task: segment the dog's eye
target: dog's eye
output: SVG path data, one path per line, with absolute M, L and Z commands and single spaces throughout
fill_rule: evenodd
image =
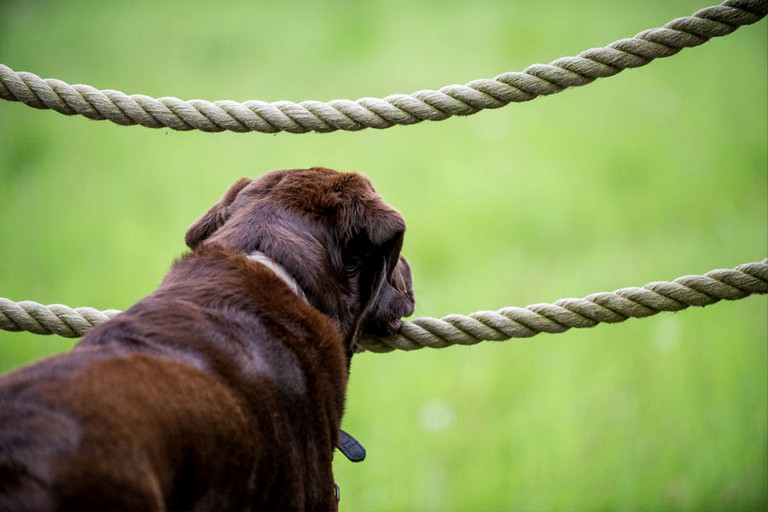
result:
M 348 255 L 343 264 L 344 271 L 349 275 L 358 274 L 363 268 L 364 263 L 365 259 L 356 255 Z
M 354 274 L 358 273 L 362 265 L 362 262 L 357 261 L 355 262 L 348 262 L 344 264 L 344 269 L 347 274 Z

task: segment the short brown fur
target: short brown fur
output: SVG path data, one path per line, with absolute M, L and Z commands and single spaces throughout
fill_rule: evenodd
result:
M 112 320 L 91 330 L 70 352 L 33 364 L 0 378 L 0 511 L 116 510 L 332 510 L 336 507 L 331 462 L 342 418 L 350 360 L 363 333 L 391 335 L 414 309 L 410 270 L 400 254 L 405 224 L 398 212 L 385 204 L 362 175 L 317 169 L 271 172 L 255 180 L 241 179 L 187 233 L 186 240 L 192 251 L 179 260 L 152 294 Z M 305 302 L 268 268 L 246 257 L 257 249 L 284 267 L 306 294 Z

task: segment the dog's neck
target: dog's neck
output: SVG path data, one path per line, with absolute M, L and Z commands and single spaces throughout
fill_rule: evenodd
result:
M 289 274 L 287 270 L 278 263 L 260 251 L 254 251 L 246 255 L 251 260 L 257 262 L 265 266 L 269 269 L 287 285 L 297 296 L 306 301 L 307 297 L 295 279 Z
M 251 260 L 257 262 L 265 266 L 269 269 L 278 277 L 285 282 L 294 293 L 305 301 L 307 300 L 306 296 L 301 288 L 296 281 L 286 270 L 286 269 L 260 251 L 254 251 L 246 255 Z M 360 462 L 365 458 L 366 452 L 363 446 L 353 437 L 343 430 L 341 430 L 339 443 L 337 447 L 351 462 Z

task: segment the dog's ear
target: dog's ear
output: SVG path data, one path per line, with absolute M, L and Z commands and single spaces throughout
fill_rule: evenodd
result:
M 191 225 L 186 233 L 185 238 L 186 245 L 191 249 L 195 249 L 201 242 L 209 237 L 224 224 L 229 217 L 230 213 L 228 209 L 241 190 L 251 183 L 251 180 L 247 178 L 241 178 L 232 185 L 230 187 L 218 203 L 211 207 L 207 213 L 197 221 Z
M 366 177 L 356 173 L 346 173 L 337 175 L 334 189 L 336 194 L 327 206 L 336 210 L 341 228 L 346 237 L 354 238 L 363 235 L 376 247 L 380 247 L 394 245 L 397 251 L 401 248 L 403 235 L 405 230 L 405 222 L 399 212 L 384 202 L 375 191 Z
M 340 199 L 337 211 L 338 219 L 352 251 L 365 260 L 376 259 L 384 260 L 384 277 L 388 279 L 398 262 L 406 227 L 403 217 L 397 210 L 386 204 L 373 188 L 367 178 L 355 173 L 348 173 L 341 176 L 337 186 Z
M 363 198 L 359 204 L 362 208 L 358 211 L 357 220 L 352 228 L 352 238 L 347 248 L 352 258 L 350 262 L 357 270 L 361 303 L 365 306 L 357 328 L 358 335 L 354 339 L 359 341 L 359 334 L 366 332 L 373 333 L 392 334 L 398 330 L 401 324 L 400 318 L 411 313 L 413 302 L 399 290 L 394 289 L 391 283 L 397 271 L 406 228 L 404 219 L 399 212 L 385 203 L 376 194 Z M 347 348 L 349 358 L 357 349 L 357 341 Z
M 386 247 L 391 251 L 396 252 L 395 260 L 402 246 L 404 233 L 406 228 L 405 221 L 398 211 L 379 200 L 365 209 L 367 213 L 364 217 L 364 229 L 367 233 L 369 239 L 375 246 L 382 247 Z

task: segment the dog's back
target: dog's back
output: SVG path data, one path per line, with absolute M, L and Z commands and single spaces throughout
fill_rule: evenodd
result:
M 45 360 L 0 378 L 0 511 L 90 510 L 123 509 L 137 510 L 263 508 L 300 508 L 306 479 L 304 455 L 319 443 L 330 458 L 338 425 L 322 425 L 329 416 L 340 416 L 340 412 L 324 410 L 330 403 L 314 394 L 302 369 L 318 363 L 308 351 L 295 348 L 338 335 L 316 311 L 279 288 L 282 284 L 266 269 L 246 263 L 241 255 L 211 246 L 179 262 L 159 290 L 113 320 L 92 330 L 71 352 Z M 259 289 L 255 302 L 241 283 L 237 284 L 237 297 L 215 309 L 202 291 L 215 279 L 217 292 L 226 295 L 228 279 L 234 285 L 232 265 L 248 274 L 240 279 Z M 340 396 L 346 381 L 340 343 L 327 340 L 324 346 L 339 353 L 334 357 L 324 357 L 325 371 L 337 378 Z M 199 269 L 197 278 L 180 285 L 172 278 L 193 268 Z M 259 497 L 280 496 L 286 501 L 258 503 Z M 319 430 L 328 434 L 325 443 L 314 434 Z M 320 491 L 330 493 L 332 482 L 327 482 Z M 264 291 L 276 287 L 277 291 L 264 298 Z M 287 475 L 283 482 L 272 475 Z
M 238 458 L 241 453 L 254 454 L 249 448 L 250 431 L 242 409 L 226 388 L 214 378 L 185 365 L 139 354 L 130 355 L 99 347 L 84 358 L 77 351 L 48 361 L 11 376 L 3 385 L 0 399 L 0 510 L 106 510 L 115 508 L 138 510 L 186 509 L 203 500 L 208 486 L 221 490 L 222 484 L 215 479 L 223 456 L 232 467 L 225 472 L 235 481 L 238 475 Z M 246 476 L 240 476 L 242 485 L 247 483 Z M 217 428 L 209 428 L 212 420 Z

